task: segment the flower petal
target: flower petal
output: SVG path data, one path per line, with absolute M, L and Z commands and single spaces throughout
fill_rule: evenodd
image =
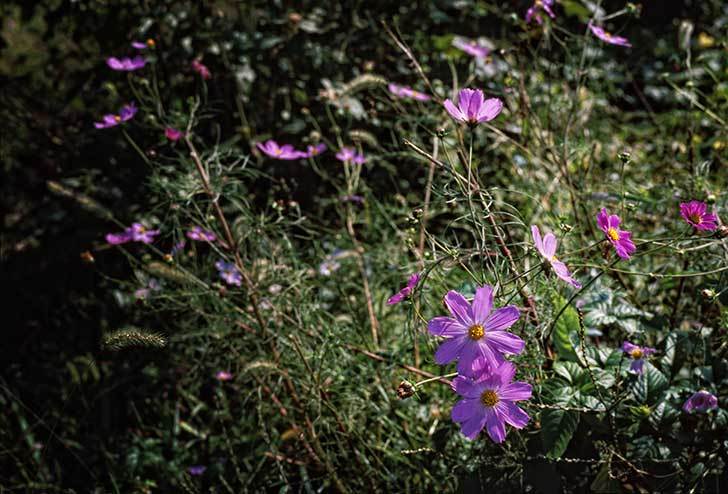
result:
M 451 362 L 459 357 L 463 347 L 465 345 L 467 337 L 460 337 L 446 340 L 442 342 L 435 354 L 435 360 L 440 366 Z
M 436 336 L 452 337 L 465 335 L 467 328 L 453 318 L 443 316 L 439 316 L 432 319 L 428 322 L 428 331 L 432 334 Z
M 486 415 L 482 413 L 474 415 L 467 421 L 462 423 L 461 428 L 461 432 L 469 439 L 474 440 L 484 427 L 486 423 Z
M 487 431 L 492 440 L 497 443 L 502 443 L 505 439 L 506 436 L 504 420 L 495 409 L 486 409 L 485 419 Z
M 543 243 L 539 229 L 537 225 L 532 225 L 531 228 L 532 235 L 537 251 L 543 256 L 545 256 L 544 251 Z
M 460 109 L 455 106 L 450 99 L 444 101 L 444 107 L 454 120 L 465 121 L 468 119 L 464 115 L 460 110 Z
M 525 342 L 517 336 L 505 331 L 489 331 L 487 334 L 487 338 L 491 346 L 496 350 L 502 353 L 520 354 L 525 346 Z
M 503 108 L 503 103 L 500 99 L 496 98 L 491 98 L 484 101 L 481 106 L 477 116 L 477 121 L 479 122 L 490 121 L 496 118 L 501 112 Z
M 527 413 L 511 401 L 502 401 L 498 403 L 498 407 L 505 422 L 517 429 L 521 429 L 526 426 L 529 421 L 529 417 Z
M 513 401 L 529 400 L 532 396 L 532 387 L 530 384 L 523 382 L 513 382 L 507 384 L 499 389 L 498 394 L 502 400 Z
M 460 354 L 457 366 L 458 373 L 469 377 L 475 377 L 474 368 L 474 363 L 481 355 L 480 348 L 481 344 L 478 342 L 473 340 L 466 336 L 462 337 L 465 341 Z
M 458 292 L 451 290 L 444 296 L 444 301 L 451 314 L 462 324 L 467 327 L 471 326 L 473 323 L 473 315 L 471 307 L 467 300 Z
M 454 422 L 465 422 L 479 412 L 482 406 L 479 402 L 479 399 L 464 399 L 457 402 L 451 412 L 451 417 Z
M 520 313 L 517 307 L 511 305 L 511 306 L 502 307 L 492 312 L 484 324 L 486 332 L 495 331 L 501 331 L 509 328 L 520 318 Z
M 493 287 L 489 285 L 485 285 L 478 288 L 476 291 L 472 306 L 473 318 L 474 322 L 483 324 L 488 317 L 492 309 L 494 294 Z
M 547 258 L 551 259 L 555 255 L 557 244 L 557 240 L 554 234 L 549 232 L 545 235 L 543 239 L 544 253 Z

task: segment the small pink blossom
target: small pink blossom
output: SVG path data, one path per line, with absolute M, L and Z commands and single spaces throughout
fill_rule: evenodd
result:
M 198 60 L 193 60 L 191 64 L 193 70 L 199 74 L 203 79 L 208 79 L 212 78 L 211 73 L 207 67 Z
M 536 248 L 541 255 L 550 265 L 556 276 L 578 289 L 582 286 L 579 282 L 572 277 L 567 267 L 564 263 L 557 259 L 555 253 L 557 245 L 557 240 L 554 234 L 550 232 L 545 235 L 542 240 L 538 226 L 532 225 L 531 227 L 532 235 Z
M 704 202 L 693 200 L 687 203 L 680 203 L 680 209 L 681 215 L 686 222 L 697 230 L 708 231 L 713 231 L 717 229 L 717 215 L 707 212 L 707 206 Z
M 221 370 L 217 372 L 215 376 L 217 380 L 222 381 L 228 381 L 232 380 L 233 376 L 232 374 L 226 371 Z
M 472 127 L 480 123 L 490 121 L 494 119 L 501 113 L 503 106 L 503 102 L 497 98 L 484 99 L 484 92 L 478 89 L 472 89 L 466 88 L 459 91 L 457 107 L 449 98 L 444 102 L 444 106 L 447 111 L 455 120 L 466 123 Z
M 607 238 L 614 247 L 618 256 L 624 259 L 629 259 L 632 253 L 636 252 L 636 248 L 631 238 L 631 232 L 619 229 L 621 219 L 616 215 L 609 215 L 605 207 L 597 214 L 597 223 L 599 227 L 605 234 Z
M 452 42 L 453 46 L 476 58 L 482 59 L 487 57 L 490 53 L 491 50 L 487 46 L 479 44 L 476 40 L 471 40 L 467 38 L 456 36 Z
M 398 303 L 410 296 L 412 292 L 415 288 L 419 282 L 420 278 L 420 273 L 415 273 L 410 276 L 408 280 L 407 285 L 398 292 L 389 298 L 386 303 L 388 305 L 393 305 Z
M 609 44 L 626 47 L 631 47 L 631 44 L 626 38 L 614 35 L 606 31 L 601 27 L 589 24 L 589 28 L 596 37 Z
M 402 86 L 392 83 L 387 86 L 390 93 L 397 97 L 401 98 L 405 98 L 412 99 L 420 101 L 427 101 L 431 99 L 429 95 L 417 91 L 407 86 Z
M 171 127 L 167 127 L 166 129 L 165 127 L 165 137 L 169 140 L 173 142 L 175 142 L 184 137 L 185 133 L 181 131 Z

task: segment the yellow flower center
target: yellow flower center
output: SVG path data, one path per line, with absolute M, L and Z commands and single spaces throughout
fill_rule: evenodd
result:
M 118 115 L 114 115 L 114 119 L 116 122 L 120 122 L 121 121 L 121 117 Z
M 617 230 L 617 229 L 612 227 L 608 229 L 607 234 L 607 235 L 611 240 L 617 242 L 620 238 L 619 234 Z
M 153 39 L 149 38 L 148 40 L 147 38 L 146 44 L 150 47 L 156 46 L 155 45 L 155 41 Z
M 643 357 L 643 352 L 640 348 L 632 350 L 630 354 L 633 359 L 639 359 Z
M 550 260 L 552 261 L 550 262 L 554 262 L 558 261 L 558 259 L 555 254 L 554 256 L 552 256 Z
M 491 390 L 487 390 L 482 394 L 480 399 L 482 404 L 488 407 L 492 407 L 496 405 L 500 401 L 495 391 Z
M 696 224 L 700 224 L 702 219 L 701 215 L 697 213 L 692 213 L 694 214 L 690 214 L 689 217 L 692 222 Z
M 274 152 L 274 154 L 279 155 L 283 154 L 281 149 L 276 149 Z
M 478 340 L 482 338 L 483 337 L 485 332 L 483 326 L 478 324 L 475 324 L 469 328 L 468 333 L 469 337 L 473 340 Z

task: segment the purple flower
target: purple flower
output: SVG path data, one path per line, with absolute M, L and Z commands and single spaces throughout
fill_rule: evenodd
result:
M 198 60 L 193 60 L 191 64 L 193 70 L 199 74 L 203 79 L 208 79 L 212 78 L 211 73 L 207 67 Z
M 194 465 L 187 468 L 188 472 L 188 473 L 193 476 L 198 476 L 202 475 L 206 471 L 207 467 L 203 465 Z
M 161 287 L 159 283 L 156 279 L 150 279 L 146 287 L 138 289 L 134 292 L 134 295 L 137 300 L 144 300 L 148 298 L 149 294 L 153 291 L 160 291 Z
M 616 215 L 609 215 L 605 207 L 597 214 L 597 223 L 599 227 L 605 234 L 607 238 L 612 244 L 616 251 L 618 256 L 624 259 L 629 259 L 632 253 L 636 252 L 636 248 L 631 238 L 631 233 L 623 230 L 619 230 L 620 218 Z
M 472 40 L 462 37 L 457 36 L 452 40 L 452 45 L 457 48 L 476 58 L 486 58 L 489 54 L 491 50 L 487 47 L 478 43 L 476 40 Z
M 129 120 L 134 117 L 138 110 L 134 104 L 135 103 L 131 103 L 122 107 L 118 115 L 114 114 L 107 114 L 103 116 L 101 122 L 95 122 L 94 125 L 97 129 L 113 127 Z
M 620 46 L 628 47 L 632 46 L 626 38 L 618 36 L 613 35 L 606 31 L 601 27 L 589 24 L 589 28 L 596 37 L 609 44 Z
M 541 10 L 547 13 L 552 19 L 555 18 L 555 14 L 552 9 L 555 0 L 535 0 L 533 5 L 529 8 L 525 16 L 525 22 L 529 24 L 534 17 L 536 21 L 540 26 L 543 22 L 541 15 Z
M 454 379 L 452 386 L 456 393 L 463 397 L 452 409 L 451 416 L 453 421 L 460 424 L 462 433 L 469 439 L 475 439 L 484 427 L 493 441 L 497 443 L 503 442 L 506 436 L 505 423 L 519 429 L 525 427 L 529 420 L 529 416 L 513 402 L 531 399 L 532 389 L 530 384 L 523 382 L 512 382 L 516 371 L 515 365 L 506 361 L 493 368 L 491 373 L 487 367 L 474 378 L 459 376 Z
M 106 234 L 106 240 L 109 244 L 116 245 L 122 244 L 133 241 L 148 244 L 152 243 L 155 236 L 159 235 L 159 230 L 153 230 L 147 229 L 142 223 L 133 223 L 131 227 L 126 228 L 123 232 L 113 233 Z
M 420 101 L 427 101 L 431 99 L 429 95 L 419 92 L 407 86 L 402 86 L 392 83 L 391 82 L 388 86 L 389 91 L 395 96 L 401 98 L 405 98 L 414 99 Z
M 302 157 L 310 158 L 311 157 L 317 156 L 326 151 L 327 147 L 325 143 L 320 143 L 316 145 L 308 145 L 306 152 L 301 153 Z
M 410 296 L 410 295 L 418 283 L 420 279 L 420 273 L 416 273 L 412 274 L 408 280 L 407 285 L 400 290 L 400 291 L 389 298 L 386 303 L 388 305 L 393 305 L 398 303 Z
M 682 408 L 685 413 L 692 413 L 693 411 L 706 412 L 718 408 L 718 400 L 716 396 L 707 391 L 701 390 L 694 393 L 684 404 Z
M 364 196 L 358 195 L 345 195 L 340 197 L 340 201 L 343 202 L 353 202 L 359 204 L 364 204 L 365 200 Z
M 218 260 L 215 264 L 220 276 L 226 283 L 230 285 L 241 286 L 242 282 L 242 276 L 241 274 L 233 263 L 229 263 L 222 260 Z
M 149 48 L 154 48 L 156 44 L 154 39 L 150 38 L 148 38 L 145 42 L 133 41 L 131 44 L 132 47 L 139 50 L 143 50 Z
M 339 160 L 346 163 L 352 163 L 360 165 L 365 163 L 366 159 L 362 153 L 358 153 L 352 148 L 347 147 L 343 147 L 335 156 Z
M 134 71 L 144 67 L 146 63 L 146 61 L 143 57 L 139 56 L 135 56 L 134 58 L 124 57 L 123 58 L 109 57 L 107 60 L 107 65 L 112 69 L 118 71 Z
M 686 222 L 698 230 L 709 231 L 717 230 L 717 216 L 711 213 L 707 213 L 707 206 L 704 202 L 693 200 L 689 202 L 680 204 L 680 211 L 683 218 Z
M 555 253 L 557 245 L 557 240 L 553 233 L 548 233 L 542 238 L 538 226 L 532 224 L 531 229 L 534 242 L 538 251 L 542 256 L 551 266 L 556 276 L 578 289 L 582 286 L 579 282 L 572 277 L 568 269 L 564 263 L 557 259 Z
M 454 119 L 472 126 L 485 121 L 491 121 L 499 115 L 503 107 L 503 102 L 497 98 L 491 98 L 484 101 L 484 95 L 482 91 L 478 89 L 470 89 L 468 88 L 460 90 L 457 108 L 449 98 L 444 103 L 445 108 Z
M 169 140 L 173 142 L 175 142 L 184 137 L 185 133 L 181 131 L 171 127 L 167 127 L 166 129 L 165 127 L 165 137 Z
M 186 244 L 185 240 L 181 240 L 181 241 L 173 245 L 172 249 L 171 250 L 171 254 L 172 256 L 176 255 L 181 252 L 184 248 Z
M 288 144 L 281 146 L 274 140 L 269 140 L 264 143 L 256 143 L 257 148 L 270 157 L 281 160 L 295 160 L 304 157 L 306 153 L 295 150 L 292 145 Z
M 507 331 L 520 317 L 519 309 L 512 305 L 493 310 L 494 290 L 489 284 L 477 289 L 472 305 L 459 293 L 451 290 L 445 295 L 444 302 L 453 317 L 436 317 L 429 321 L 428 329 L 431 334 L 448 338 L 440 346 L 435 355 L 435 360 L 438 364 L 443 365 L 458 359 L 457 368 L 459 374 L 472 375 L 474 361 L 481 356 L 491 368 L 495 368 L 504 361 L 504 354 L 520 354 L 525 345 L 523 340 Z
M 193 240 L 200 241 L 213 242 L 216 240 L 216 236 L 212 231 L 205 230 L 198 226 L 193 226 L 186 234 L 187 237 Z
M 227 381 L 232 380 L 233 376 L 232 374 L 226 371 L 218 371 L 215 376 L 216 379 L 220 381 Z
M 649 347 L 641 347 L 633 344 L 627 341 L 624 341 L 621 349 L 632 359 L 632 362 L 629 370 L 638 374 L 642 374 L 645 360 L 645 357 L 649 356 L 655 353 L 656 349 Z

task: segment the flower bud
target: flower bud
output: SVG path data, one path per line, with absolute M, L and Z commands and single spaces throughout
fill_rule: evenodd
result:
M 415 394 L 415 386 L 411 383 L 409 381 L 403 380 L 399 385 L 397 389 L 397 395 L 399 399 L 405 399 L 410 397 Z

